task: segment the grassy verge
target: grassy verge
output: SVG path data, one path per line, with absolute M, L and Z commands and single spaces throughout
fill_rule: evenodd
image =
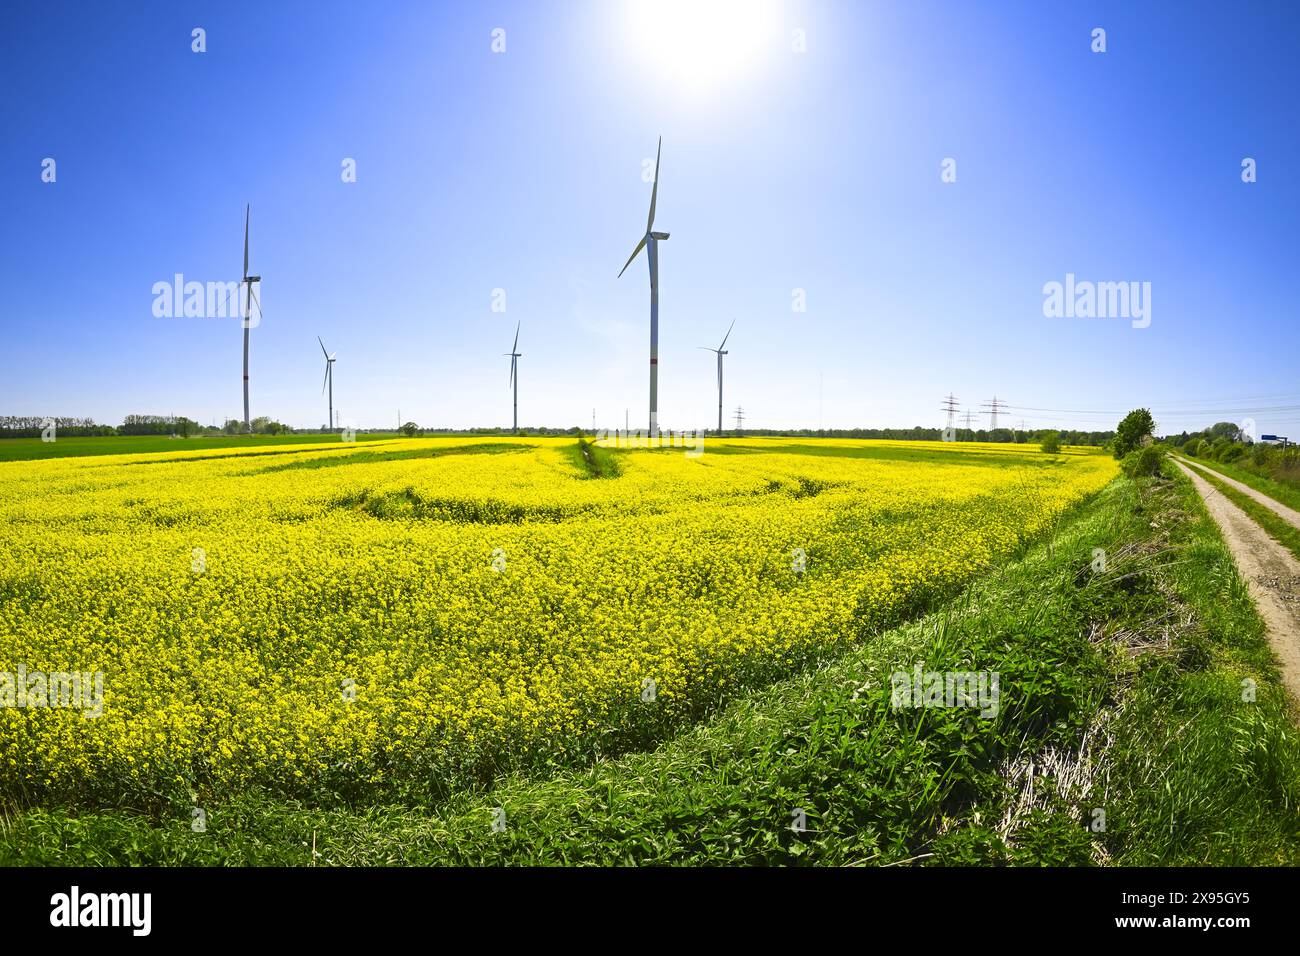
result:
M 1231 502 L 1239 507 L 1271 537 L 1287 547 L 1296 557 L 1300 559 L 1300 529 L 1291 524 L 1264 505 L 1223 481 L 1212 472 L 1199 471 L 1198 474 Z
M 327 810 L 248 796 L 230 805 L 204 808 L 206 829 L 194 833 L 189 815 L 161 821 L 121 812 L 74 814 L 29 809 L 0 823 L 0 862 L 28 864 L 770 864 L 999 863 L 1024 864 L 1244 864 L 1300 862 L 1300 747 L 1260 622 L 1224 545 L 1186 477 L 1139 482 L 1120 479 L 1061 523 L 1054 537 L 937 611 L 731 705 L 652 752 L 635 753 L 583 770 L 505 779 L 487 794 L 465 794 L 440 807 Z M 894 707 L 890 680 L 920 664 L 924 671 L 998 672 L 997 712 L 985 718 L 969 707 Z

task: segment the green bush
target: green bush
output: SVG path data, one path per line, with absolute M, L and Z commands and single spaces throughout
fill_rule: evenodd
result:
M 1059 453 L 1061 447 L 1059 431 L 1048 431 L 1042 434 L 1040 442 L 1040 447 L 1043 452 L 1051 454 Z
M 1246 452 L 1245 446 L 1239 443 L 1232 443 L 1220 449 L 1217 454 L 1217 460 L 1221 462 L 1230 463 L 1236 461 L 1244 456 Z
M 1121 461 L 1121 466 L 1125 474 L 1132 478 L 1147 477 L 1153 477 L 1160 474 L 1160 464 L 1164 454 L 1154 446 L 1147 446 L 1127 454 Z
M 1149 410 L 1142 408 L 1134 410 L 1127 414 L 1117 427 L 1115 436 L 1112 444 L 1114 456 L 1118 459 L 1124 459 L 1128 454 L 1142 446 L 1144 440 L 1153 434 L 1155 425 L 1153 418 Z
M 1184 445 L 1182 449 L 1183 453 L 1191 457 L 1197 457 L 1203 444 L 1202 440 L 1198 438 L 1193 438 Z

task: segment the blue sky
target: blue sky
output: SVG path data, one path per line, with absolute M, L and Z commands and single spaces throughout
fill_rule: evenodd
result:
M 661 247 L 661 425 L 707 427 L 716 417 L 713 346 L 734 317 L 724 402 L 756 427 L 941 425 L 940 398 L 949 392 L 974 411 L 995 395 L 1015 407 L 1003 421 L 1108 428 L 1129 406 L 1148 404 L 1166 429 L 1254 417 L 1260 430 L 1300 434 L 1295 298 L 1300 66 L 1293 47 L 1300 16 L 1292 4 L 818 3 L 611 3 L 10 4 L 0 45 L 3 324 L 0 413 L 84 415 L 115 424 L 127 413 L 182 413 L 206 422 L 241 416 L 241 331 L 237 319 L 155 317 L 152 287 L 178 273 L 201 282 L 238 279 L 245 203 L 252 203 L 252 270 L 262 275 L 263 322 L 252 332 L 252 411 L 305 427 L 326 421 L 318 334 L 337 355 L 335 401 L 346 424 L 453 426 L 509 424 L 508 347 L 520 322 L 520 423 L 560 425 L 646 421 L 649 287 L 644 258 L 615 278 L 642 232 L 650 192 L 642 166 L 664 135 L 656 227 L 672 233 Z M 1043 316 L 1043 285 L 1070 272 L 1081 280 L 1151 282 L 1151 323 Z M 1241 182 L 1242 158 L 1258 161 L 1258 183 Z M 1107 52 L 1090 51 L 1092 28 L 1106 29 Z M 206 29 L 207 53 L 191 52 L 193 27 Z M 43 158 L 56 159 L 57 182 L 41 182 Z M 956 160 L 957 182 L 940 181 L 944 159 Z M 357 182 L 341 181 L 343 159 L 356 160 Z M 792 311 L 793 289 L 805 289 L 807 311 Z M 491 51 L 495 28 L 505 30 L 505 53 Z M 505 289 L 505 312 L 493 311 L 493 289 Z

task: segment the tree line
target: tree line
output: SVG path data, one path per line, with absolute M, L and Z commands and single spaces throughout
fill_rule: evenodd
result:
M 66 437 L 83 436 L 149 436 L 236 435 L 246 433 L 242 420 L 228 419 L 221 426 L 203 425 L 185 416 L 130 414 L 117 426 L 97 423 L 88 418 L 29 416 L 0 416 L 0 438 L 40 438 L 47 422 L 54 420 L 56 434 Z M 705 434 L 737 437 L 812 437 L 858 439 L 944 441 L 946 429 L 916 426 L 911 428 L 789 429 L 752 428 L 707 430 Z M 987 429 L 954 428 L 947 436 L 948 440 L 1002 443 L 1035 443 L 1052 434 L 1064 446 L 1104 446 L 1114 438 L 1114 431 Z M 401 426 L 401 433 L 407 435 L 512 435 L 512 429 L 499 427 L 445 428 L 424 428 L 409 420 Z M 329 431 L 324 425 L 314 429 L 295 429 L 267 416 L 259 416 L 251 421 L 251 433 L 268 435 Z M 548 436 L 584 435 L 584 429 L 574 426 L 569 428 L 549 427 L 520 428 L 519 435 Z
M 59 416 L 0 416 L 0 438 L 42 438 L 51 422 L 54 427 L 54 437 L 153 436 L 232 435 L 246 433 L 242 420 L 229 419 L 221 426 L 206 426 L 184 416 L 168 415 L 128 414 L 119 426 L 96 423 L 93 419 Z M 262 416 L 250 422 L 253 433 L 274 435 L 294 431 L 287 426 L 266 416 Z

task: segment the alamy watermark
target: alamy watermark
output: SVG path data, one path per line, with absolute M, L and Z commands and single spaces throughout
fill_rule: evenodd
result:
M 1151 321 L 1151 282 L 1108 282 L 1076 281 L 1074 273 L 1066 273 L 1065 282 L 1049 281 L 1042 287 L 1044 316 L 1050 318 L 1111 318 L 1130 319 L 1133 328 L 1147 328 Z
M 891 674 L 891 703 L 894 709 L 911 708 L 975 708 L 983 718 L 993 718 L 998 714 L 1000 695 L 1000 680 L 998 672 L 925 671 L 919 662 L 911 671 L 898 671 Z
M 94 927 L 129 927 L 135 937 L 149 936 L 151 929 L 151 892 L 98 893 L 81 891 L 78 885 L 73 884 L 68 892 L 55 893 L 50 898 L 51 912 L 49 918 L 50 926 L 58 928 Z
M 242 287 L 246 284 L 239 280 L 210 282 L 186 281 L 183 273 L 175 273 L 172 281 L 160 281 L 153 284 L 151 291 L 153 295 L 152 314 L 158 318 L 237 318 L 250 328 L 259 327 L 261 319 L 260 296 L 251 294 Z
M 657 435 L 653 435 L 647 430 L 619 430 L 601 429 L 594 432 L 593 439 L 596 443 L 607 447 L 626 448 L 683 448 L 687 457 L 700 457 L 705 451 L 705 432 L 697 430 L 660 430 Z
M 81 709 L 85 718 L 97 718 L 103 715 L 103 672 L 45 672 L 37 670 L 28 670 L 25 664 L 19 664 L 16 672 L 0 671 L 0 707 L 25 709 L 50 708 Z

